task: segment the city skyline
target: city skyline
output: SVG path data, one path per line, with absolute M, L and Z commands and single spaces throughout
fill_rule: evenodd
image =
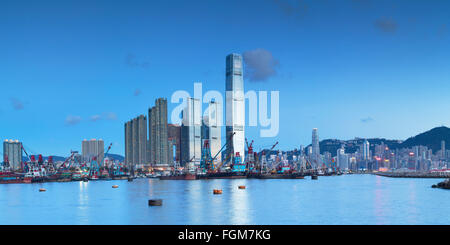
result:
M 113 145 L 111 152 L 124 155 L 123 123 L 145 112 L 156 98 L 169 96 L 177 89 L 192 90 L 194 81 L 202 81 L 205 88 L 224 92 L 225 70 L 223 64 L 224 57 L 230 53 L 241 53 L 244 60 L 244 81 L 246 90 L 280 90 L 280 132 L 277 138 L 263 139 L 258 137 L 257 128 L 246 128 L 246 137 L 255 140 L 255 150 L 279 141 L 279 149 L 291 149 L 311 143 L 311 128 L 319 128 L 321 138 L 351 139 L 355 137 L 398 139 L 402 140 L 437 126 L 450 124 L 450 116 L 445 114 L 449 100 L 446 92 L 450 75 L 446 69 L 450 64 L 445 54 L 450 52 L 448 45 L 450 22 L 448 18 L 449 2 L 436 0 L 431 11 L 424 11 L 432 7 L 420 2 L 398 1 L 395 6 L 387 1 L 343 1 L 339 3 L 306 1 L 308 8 L 302 8 L 290 1 L 263 1 L 239 3 L 240 8 L 234 10 L 232 2 L 177 2 L 184 11 L 175 11 L 176 18 L 169 17 L 172 9 L 167 3 L 118 4 L 113 6 L 98 2 L 92 4 L 98 11 L 87 10 L 75 2 L 62 3 L 47 1 L 52 7 L 50 11 L 33 2 L 25 6 L 12 2 L 1 2 L 0 27 L 6 32 L 0 50 L 5 58 L 0 60 L 0 78 L 3 88 L 0 110 L 0 138 L 5 139 L 18 139 L 31 154 L 56 155 L 69 156 L 71 150 L 81 150 L 79 142 L 84 139 L 101 138 Z M 287 9 L 280 6 L 280 2 L 287 3 Z M 175 106 L 168 102 L 168 112 Z M 231 35 L 227 28 L 236 32 Z M 223 14 L 213 10 L 222 9 Z

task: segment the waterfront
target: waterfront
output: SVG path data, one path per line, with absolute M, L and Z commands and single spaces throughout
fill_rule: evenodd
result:
M 388 178 L 368 174 L 321 177 L 317 180 L 312 180 L 308 177 L 304 179 L 259 180 L 255 179 L 236 179 L 181 181 L 150 179 L 137 179 L 132 182 L 125 181 L 103 181 L 25 184 L 8 184 L 0 185 L 0 224 L 123 224 L 127 225 L 142 224 L 320 224 L 450 224 L 450 217 L 442 215 L 450 211 L 450 194 L 449 190 L 432 189 L 431 185 L 436 184 L 441 179 Z M 146 204 L 150 198 L 163 198 L 163 207 L 150 207 Z M 223 195 L 212 195 L 212 189 L 223 189 Z M 246 185 L 246 190 L 238 189 L 238 185 Z M 45 188 L 47 192 L 39 192 L 39 188 Z M 111 188 L 117 184 L 119 188 Z

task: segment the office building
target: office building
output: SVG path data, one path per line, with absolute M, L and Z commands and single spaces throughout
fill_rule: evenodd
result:
M 345 171 L 343 170 L 348 170 L 349 157 L 346 153 L 345 155 L 345 151 L 344 147 L 341 147 L 341 148 L 337 150 L 337 158 L 336 156 L 337 162 L 337 166 L 340 170 Z
M 201 107 L 200 100 L 192 98 L 187 98 L 187 103 L 185 108 L 183 111 L 183 118 L 181 130 L 181 164 L 184 166 L 192 166 L 200 164 L 201 156 Z
M 366 140 L 364 140 L 362 150 L 362 159 L 365 160 L 370 160 L 370 143 Z
M 227 142 L 226 155 L 232 154 L 234 157 L 238 151 L 242 157 L 245 153 L 245 112 L 244 89 L 242 56 L 238 54 L 231 54 L 226 57 L 226 140 Z
M 315 163 L 319 163 L 320 155 L 319 139 L 317 127 L 312 130 L 312 157 Z

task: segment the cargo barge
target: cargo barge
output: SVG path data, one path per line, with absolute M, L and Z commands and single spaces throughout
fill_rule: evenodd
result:
M 7 184 L 24 183 L 30 183 L 32 182 L 32 178 L 30 177 L 17 176 L 13 176 L 1 175 L 0 178 L 0 184 Z
M 247 174 L 244 172 L 218 172 L 214 173 L 208 173 L 201 177 L 208 179 L 243 179 L 247 178 Z
M 304 175 L 300 173 L 288 173 L 290 174 L 278 173 L 273 174 L 269 173 L 268 174 L 256 173 L 250 173 L 246 176 L 249 178 L 264 179 L 304 179 Z
M 188 173 L 184 173 L 182 174 L 178 174 L 163 176 L 159 176 L 159 179 L 162 180 L 195 180 L 197 179 L 197 175 L 196 174 Z

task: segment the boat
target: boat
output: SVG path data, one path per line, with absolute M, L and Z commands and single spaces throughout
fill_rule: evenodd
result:
M 242 179 L 247 178 L 246 165 L 241 159 L 239 152 L 236 152 L 236 155 L 235 155 L 233 164 L 231 164 L 230 168 L 223 171 L 212 172 L 206 173 L 203 177 L 202 175 L 203 178 L 212 179 Z
M 246 176 L 249 178 L 264 179 L 304 179 L 304 175 L 300 173 L 250 173 Z
M 197 175 L 192 173 L 180 173 L 176 174 L 163 176 L 159 176 L 159 179 L 162 180 L 195 180 L 197 179 Z
M 147 178 L 158 178 L 162 175 L 158 173 L 159 174 L 151 174 L 147 175 Z
M 114 176 L 114 175 L 110 178 L 113 180 L 127 180 L 129 176 L 127 175 L 126 175 Z
M 99 180 L 99 179 L 98 175 L 92 175 L 87 179 L 92 180 Z
M 24 177 L 30 179 L 31 179 L 32 184 L 33 183 L 39 182 L 43 182 L 48 178 L 41 173 L 41 169 L 39 167 L 31 166 L 33 167 L 29 168 L 28 172 L 25 173 Z
M 83 179 L 82 173 L 81 169 L 76 169 L 74 173 L 72 175 L 71 179 L 74 181 L 79 181 Z
M 101 173 L 99 177 L 99 178 L 104 180 L 108 180 L 112 179 L 106 168 L 103 168 L 101 171 Z
M 217 172 L 209 173 L 205 174 L 203 178 L 210 179 L 242 179 L 247 178 L 247 176 L 246 172 L 241 171 L 239 172 L 228 171 L 224 172 Z
M 23 176 L 22 175 L 11 172 L 0 172 L 0 184 L 4 184 L 21 183 L 30 183 L 32 182 L 32 178 Z

